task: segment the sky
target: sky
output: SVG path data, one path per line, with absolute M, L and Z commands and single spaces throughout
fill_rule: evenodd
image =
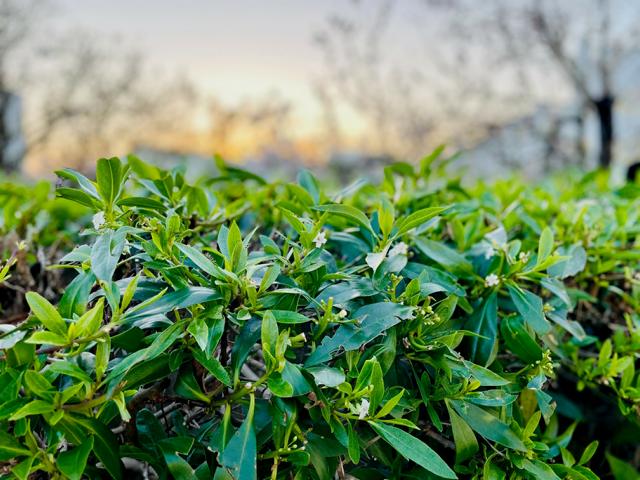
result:
M 221 138 L 212 135 L 211 99 L 231 108 L 247 101 L 254 104 L 272 96 L 291 104 L 292 110 L 285 127 L 284 143 L 303 158 L 321 161 L 335 152 L 355 151 L 365 153 L 389 151 L 412 158 L 441 141 L 460 139 L 460 145 L 473 144 L 485 130 L 473 131 L 473 122 L 507 122 L 537 110 L 540 96 L 547 105 L 573 108 L 577 94 L 564 77 L 560 68 L 549 72 L 544 63 L 536 63 L 532 84 L 535 95 L 521 95 L 523 102 L 509 102 L 509 96 L 525 90 L 511 68 L 507 73 L 487 63 L 493 51 L 482 42 L 470 41 L 455 28 L 460 12 L 442 13 L 448 8 L 435 8 L 432 4 L 448 5 L 448 0 L 400 0 L 393 2 L 388 28 L 381 27 L 368 36 L 385 0 L 42 0 L 54 5 L 46 23 L 52 32 L 65 34 L 80 30 L 102 41 L 112 39 L 119 44 L 112 52 L 139 51 L 147 65 L 170 76 L 179 72 L 193 82 L 199 94 L 198 106 L 187 113 L 195 129 L 163 133 L 167 141 L 143 139 L 139 144 L 210 155 L 223 138 L 234 137 L 223 130 Z M 350 56 L 350 44 L 342 50 L 342 69 L 332 71 L 314 37 L 328 26 L 328 19 L 337 14 L 362 26 L 355 36 L 357 54 Z M 333 138 L 314 84 L 319 78 L 328 83 L 330 75 L 337 72 L 350 81 L 329 85 L 340 133 Z M 254 142 L 241 135 L 234 141 L 242 149 L 221 153 L 240 159 L 262 154 L 260 133 L 249 130 Z M 368 41 L 378 42 L 380 49 L 372 48 L 382 68 L 359 69 L 352 59 L 368 61 Z M 478 4 L 469 0 L 468 15 L 482 17 L 491 3 Z M 457 68 L 458 47 L 469 60 L 464 70 Z M 32 153 L 34 165 L 47 162 L 46 153 Z M 124 147 L 110 145 L 108 154 L 121 154 Z M 574 10 L 587 0 L 567 0 Z M 588 19 L 588 14 L 576 16 L 575 26 Z M 332 29 L 330 39 L 339 42 L 343 39 Z M 520 5 L 526 0 L 508 0 L 510 7 Z M 47 29 L 39 29 L 40 39 L 47 39 Z M 67 147 L 67 136 L 62 135 L 61 149 Z M 72 131 L 73 138 L 83 140 L 85 136 Z M 634 67 L 631 84 L 637 93 Z M 95 130 L 104 137 L 103 122 Z M 402 151 L 406 144 L 417 152 Z M 25 105 L 35 96 L 29 91 Z M 474 96 L 463 97 L 459 93 L 470 92 Z M 56 152 L 64 162 L 68 156 Z
M 312 130 L 320 115 L 319 106 L 312 90 L 312 80 L 322 67 L 320 51 L 312 43 L 313 35 L 332 12 L 345 4 L 345 0 L 326 0 L 318 1 L 284 0 L 265 1 L 259 0 L 109 0 L 58 0 L 57 26 L 62 30 L 80 28 L 98 35 L 116 35 L 127 43 L 133 45 L 154 65 L 170 71 L 184 71 L 204 91 L 231 103 L 244 99 L 260 97 L 278 91 L 294 104 L 299 130 Z

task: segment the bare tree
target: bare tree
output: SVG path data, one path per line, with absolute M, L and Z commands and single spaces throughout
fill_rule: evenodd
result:
M 19 168 L 26 149 L 22 133 L 22 104 L 20 99 L 12 89 L 11 78 L 9 74 L 10 66 L 16 53 L 24 44 L 29 37 L 43 9 L 41 0 L 25 0 L 20 2 L 13 0 L 0 0 L 0 169 L 10 172 Z
M 345 130 L 338 120 L 342 114 L 353 125 L 354 121 L 351 117 L 354 113 L 364 133 L 359 148 L 370 152 L 373 148 L 378 153 L 414 157 L 424 151 L 434 126 L 421 86 L 424 80 L 420 68 L 404 70 L 384 56 L 383 46 L 388 27 L 394 13 L 395 3 L 390 0 L 383 0 L 371 8 L 372 4 L 351 3 L 351 12 L 336 13 L 329 18 L 322 30 L 315 35 L 314 40 L 322 51 L 327 69 L 326 75 L 317 79 L 315 88 L 323 106 L 328 129 L 334 135 Z M 348 107 L 349 112 L 340 111 L 339 105 Z
M 617 97 L 614 75 L 623 63 L 638 52 L 640 9 L 631 2 L 617 2 L 614 6 L 612 0 L 552 2 L 540 0 L 514 1 L 494 0 L 488 10 L 488 14 L 481 22 L 469 25 L 471 32 L 489 28 L 494 34 L 489 44 L 502 56 L 502 66 L 506 68 L 517 68 L 521 78 L 526 78 L 528 82 L 537 81 L 547 91 L 558 87 L 557 83 L 550 83 L 560 78 L 596 116 L 599 126 L 599 165 L 607 169 L 613 161 L 615 138 L 614 109 Z M 468 2 L 458 2 L 454 10 L 458 16 L 476 6 Z M 549 77 L 547 67 L 559 75 Z
M 556 107 L 574 102 L 574 110 L 561 113 L 549 109 L 549 128 L 531 128 L 531 134 L 547 144 L 546 163 L 569 162 L 585 153 L 584 138 L 575 139 L 570 155 L 559 150 L 558 128 L 573 124 L 578 135 L 583 135 L 586 112 L 592 112 L 599 125 L 599 164 L 606 168 L 613 162 L 615 146 L 615 106 L 621 93 L 616 81 L 617 75 L 630 59 L 637 58 L 640 47 L 640 4 L 621 0 L 556 1 L 538 0 L 489 0 L 480 4 L 472 0 L 417 0 L 403 3 L 380 0 L 375 10 L 370 2 L 351 2 L 357 6 L 330 18 L 317 40 L 325 54 L 328 73 L 323 80 L 334 87 L 334 101 L 356 106 L 364 117 L 389 119 L 393 125 L 429 127 L 416 129 L 423 140 L 429 136 L 438 142 L 462 136 L 474 141 L 540 106 Z M 382 56 L 380 46 L 393 9 L 409 4 L 422 8 L 423 17 L 414 23 L 426 49 L 413 48 L 407 53 L 413 57 L 399 66 L 396 58 Z M 413 139 L 405 128 L 391 133 L 409 144 Z M 395 67 L 395 75 L 388 74 Z M 407 83 L 397 79 L 411 79 Z
M 26 105 L 22 126 L 26 140 L 26 152 L 40 161 L 55 163 L 63 159 L 66 164 L 75 163 L 79 165 L 87 159 L 105 155 L 125 153 L 138 143 L 148 143 L 159 134 L 168 137 L 168 132 L 179 132 L 189 129 L 187 111 L 193 104 L 196 94 L 189 81 L 182 76 L 166 75 L 156 70 L 134 49 L 114 38 L 100 38 L 83 31 L 68 32 L 62 35 L 48 27 L 44 13 L 53 11 L 52 4 L 45 0 L 0 0 L 0 90 L 20 95 Z M 0 164 L 5 170 L 20 169 L 19 163 L 5 164 L 0 157 Z M 3 133 L 0 128 L 0 145 L 2 145 Z
M 99 39 L 82 31 L 64 37 L 52 46 L 39 52 L 38 76 L 51 79 L 45 84 L 34 85 L 32 92 L 36 99 L 36 106 L 26 127 L 30 152 L 41 156 L 60 157 L 78 162 L 100 155 L 119 154 L 131 149 L 134 145 L 148 143 L 161 134 L 166 137 L 172 132 L 181 132 L 190 129 L 187 112 L 191 109 L 197 94 L 188 80 L 180 76 L 167 76 L 155 71 L 140 54 L 110 39 Z

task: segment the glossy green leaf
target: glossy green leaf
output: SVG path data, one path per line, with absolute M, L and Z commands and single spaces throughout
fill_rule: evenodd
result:
M 363 228 L 372 233 L 374 233 L 369 220 L 363 212 L 352 206 L 339 204 L 327 204 L 314 207 L 314 210 L 325 212 L 344 218 L 350 222 Z
M 523 442 L 503 421 L 482 408 L 460 400 L 449 400 L 450 404 L 458 415 L 476 432 L 487 439 L 492 440 L 505 446 L 520 451 L 528 451 Z
M 404 457 L 416 463 L 428 471 L 441 477 L 455 479 L 457 476 L 441 457 L 427 445 L 422 441 L 398 428 L 382 423 L 370 421 L 368 423 L 377 434 L 387 442 Z
M 96 179 L 97 189 L 105 204 L 110 206 L 114 204 L 120 193 L 123 181 L 122 174 L 122 165 L 120 161 L 116 156 L 112 158 L 103 158 L 98 160 L 96 170 Z
M 421 252 L 435 262 L 448 269 L 464 274 L 470 274 L 473 270 L 473 266 L 464 256 L 442 243 L 427 239 L 419 238 L 416 241 L 416 245 Z
M 528 325 L 539 335 L 543 335 L 550 330 L 550 324 L 546 319 L 543 312 L 543 303 L 541 298 L 530 291 L 522 289 L 516 286 L 509 285 L 508 290 L 511 298 L 516 308 L 521 315 L 527 325 Z
M 90 437 L 82 443 L 82 444 L 64 452 L 59 455 L 56 461 L 57 465 L 61 472 L 69 478 L 69 480 L 80 480 L 85 469 L 89 455 L 93 447 L 94 442 L 93 437 Z
M 474 455 L 479 449 L 476 437 L 471 428 L 455 411 L 447 402 L 446 404 L 449 415 L 456 452 L 456 462 L 459 463 L 463 462 Z
M 256 465 L 257 455 L 257 450 L 256 437 L 253 424 L 255 405 L 255 401 L 253 396 L 251 396 L 251 402 L 245 419 L 240 427 L 231 438 L 219 458 L 221 465 L 235 478 L 240 479 L 255 480 L 257 477 L 257 469 Z
M 13 436 L 6 432 L 0 430 L 0 461 L 6 461 L 21 457 L 30 455 L 31 453 L 29 449 L 17 441 Z
M 25 297 L 33 313 L 43 325 L 46 328 L 53 333 L 66 337 L 67 327 L 66 323 L 58 311 L 52 304 L 39 294 L 35 292 L 27 292 Z

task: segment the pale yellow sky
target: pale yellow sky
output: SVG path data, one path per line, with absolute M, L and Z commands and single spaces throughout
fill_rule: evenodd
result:
M 277 91 L 295 106 L 294 114 L 299 134 L 304 135 L 313 131 L 319 120 L 320 108 L 312 90 L 312 81 L 322 68 L 320 53 L 312 43 L 313 35 L 333 11 L 349 5 L 347 0 L 237 0 L 81 0 L 58 0 L 57 26 L 61 29 L 81 28 L 99 35 L 117 35 L 126 42 L 135 45 L 150 62 L 168 71 L 183 71 L 204 91 L 230 104 L 246 99 L 258 98 Z

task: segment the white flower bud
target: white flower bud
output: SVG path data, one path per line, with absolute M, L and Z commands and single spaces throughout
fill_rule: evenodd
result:
M 101 228 L 105 223 L 105 214 L 103 211 L 99 211 L 94 215 L 92 220 L 94 227 L 96 230 Z

